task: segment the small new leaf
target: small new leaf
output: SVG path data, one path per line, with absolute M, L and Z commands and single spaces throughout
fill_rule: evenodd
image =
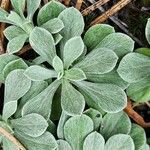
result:
M 77 68 L 72 68 L 66 71 L 65 72 L 64 78 L 68 79 L 72 81 L 81 81 L 86 79 L 86 75 L 85 74 L 81 69 Z
M 55 56 L 53 60 L 53 67 L 57 73 L 63 73 L 63 70 L 64 68 L 62 60 L 57 56 Z

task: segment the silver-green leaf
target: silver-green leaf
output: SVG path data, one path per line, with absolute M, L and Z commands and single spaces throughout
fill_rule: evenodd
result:
M 34 113 L 27 115 L 20 118 L 11 120 L 11 124 L 14 129 L 24 133 L 25 134 L 32 137 L 38 137 L 42 135 L 46 130 L 48 126 L 48 124 L 46 120 L 41 115 Z
M 129 118 L 126 113 L 122 111 L 122 112 L 117 113 L 113 114 L 107 114 L 103 117 L 100 129 L 100 133 L 102 134 L 105 139 L 106 140 L 107 140 L 112 136 L 116 134 L 129 134 L 131 129 L 131 122 Z
M 65 69 L 68 69 L 77 58 L 83 53 L 84 49 L 84 44 L 81 38 L 82 37 L 77 37 L 79 36 L 75 37 L 74 37 L 67 41 L 64 47 L 63 57 L 64 65 Z
M 16 37 L 15 37 L 11 40 L 8 42 L 7 49 L 8 53 L 11 54 L 18 52 L 20 49 L 21 51 L 21 49 L 25 43 L 28 37 L 28 35 L 27 34 L 23 34 L 21 35 L 20 35 Z
M 122 110 L 126 107 L 127 103 L 127 97 L 124 91 L 119 87 L 115 85 L 111 84 L 98 84 L 85 81 L 82 81 L 78 82 L 73 82 L 81 91 L 81 92 L 85 97 L 85 99 L 88 104 L 89 105 L 93 107 L 95 105 L 99 106 L 101 109 L 109 113 L 116 113 Z
M 68 142 L 64 140 L 60 140 L 62 139 L 58 140 L 57 139 L 58 146 L 57 150 L 72 150 L 72 149 Z
M 57 73 L 53 70 L 48 69 L 37 65 L 35 65 L 28 67 L 25 71 L 24 73 L 25 75 L 26 76 L 33 81 L 42 81 L 50 78 L 57 77 Z
M 70 69 L 65 71 L 65 73 L 64 78 L 68 79 L 72 81 L 81 81 L 87 79 L 85 73 L 79 68 L 72 68 Z
M 124 57 L 123 58 L 121 61 L 117 70 L 121 78 L 122 78 L 126 81 L 130 83 L 138 82 L 139 81 L 145 78 L 150 75 L 150 57 L 146 56 L 142 54 L 134 53 L 130 53 L 128 54 Z
M 49 33 L 46 29 L 38 27 L 35 27 L 32 31 L 29 38 L 30 43 L 33 49 L 49 63 L 52 64 L 53 59 L 56 55 L 55 43 L 53 38 L 50 32 Z
M 72 149 L 73 150 L 82 150 L 83 148 L 84 139 L 85 139 L 87 135 L 93 131 L 94 127 L 93 122 L 91 118 L 87 116 L 82 114 L 81 116 L 75 116 L 69 119 L 66 123 L 64 127 L 64 133 L 66 141 L 71 145 Z
M 150 17 L 147 22 L 145 31 L 146 37 L 147 40 L 150 45 Z
M 81 93 L 76 90 L 67 80 L 63 80 L 62 83 L 62 87 L 61 100 L 61 104 L 62 108 L 68 115 L 72 116 L 77 115 L 81 115 L 83 111 L 85 106 L 85 102 L 84 98 Z
M 104 150 L 104 147 L 105 141 L 102 135 L 95 131 L 95 132 L 90 133 L 85 139 L 83 146 L 83 150 Z
M 97 47 L 97 46 L 104 38 L 110 34 L 115 32 L 114 28 L 112 26 L 105 24 L 99 24 L 95 25 L 89 28 L 87 32 L 85 33 L 84 40 L 86 47 L 87 45 L 88 50 L 92 50 Z
M 75 67 L 79 67 L 80 68 L 84 71 L 86 75 L 93 74 L 102 74 L 110 72 L 116 65 L 116 64 L 118 60 L 118 58 L 116 54 L 112 51 L 108 49 L 104 48 L 97 48 L 99 49 L 95 49 L 88 54 L 82 61 L 75 65 Z

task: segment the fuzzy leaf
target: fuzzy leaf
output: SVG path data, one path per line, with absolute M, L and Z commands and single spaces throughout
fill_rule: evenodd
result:
M 57 140 L 58 146 L 57 150 L 72 150 L 72 149 L 68 142 L 64 140 Z
M 31 81 L 27 78 L 25 77 L 23 73 L 24 73 L 24 70 L 20 69 L 16 69 L 18 70 L 15 70 L 9 73 L 9 74 L 6 79 L 5 84 L 5 90 L 4 103 L 3 114 L 3 118 L 6 120 L 12 115 L 14 114 L 17 108 L 17 101 L 29 90 L 31 85 Z
M 4 137 L 3 137 L 2 141 L 3 145 L 2 143 L 3 147 L 3 150 L 19 150 L 19 148 L 9 140 Z
M 144 129 L 138 125 L 134 124 L 132 124 L 132 126 L 131 130 L 130 135 L 133 140 L 135 145 L 135 149 L 138 150 L 143 150 L 140 148 L 144 147 L 142 146 L 146 144 L 146 137 Z
M 91 108 L 87 110 L 83 113 L 85 114 L 91 118 L 93 120 L 94 124 L 94 129 L 97 130 L 99 129 L 100 124 L 102 120 L 102 115 L 98 110 Z
M 104 147 L 105 141 L 102 135 L 95 131 L 95 132 L 90 133 L 85 139 L 83 146 L 83 150 L 104 150 Z
M 27 8 L 28 18 L 32 19 L 34 14 L 39 7 L 41 2 L 41 0 L 27 0 Z
M 8 27 L 4 30 L 4 34 L 6 38 L 10 41 L 14 38 L 20 36 L 18 35 L 23 35 L 27 33 L 22 29 L 20 27 L 14 26 L 13 25 Z
M 37 65 L 35 65 L 28 67 L 25 71 L 24 73 L 25 75 L 26 76 L 33 81 L 42 81 L 50 78 L 57 77 L 57 73 L 53 70 L 48 69 Z
M 22 18 L 20 18 L 22 17 L 18 15 L 20 14 L 15 13 L 17 12 L 11 11 L 7 18 L 9 24 L 12 24 L 18 26 L 22 26 L 23 22 Z
M 9 14 L 8 12 L 1 8 L 0 9 L 0 22 L 7 22 L 7 19 L 6 19 Z
M 103 117 L 102 122 L 100 129 L 100 132 L 107 141 L 111 136 L 112 136 L 116 134 L 129 134 L 131 129 L 131 122 L 129 118 L 126 113 L 122 112 L 118 112 L 120 113 L 112 114 L 107 114 Z
M 25 8 L 25 1 L 27 0 L 11 0 L 11 3 L 16 12 L 22 17 L 23 17 L 23 11 Z
M 85 74 L 81 69 L 77 68 L 72 68 L 66 71 L 65 72 L 64 78 L 74 81 L 81 81 L 86 79 L 86 75 Z
M 145 78 L 142 80 L 138 82 L 130 84 L 130 85 L 127 89 L 127 95 L 133 100 L 137 102 L 143 102 L 141 103 L 149 101 L 150 97 L 150 76 L 146 77 L 148 78 Z
M 55 45 L 56 45 L 61 41 L 63 37 L 62 38 L 61 34 L 57 33 L 53 35 L 54 41 L 55 41 Z
M 150 57 L 146 56 L 142 54 L 134 53 L 129 53 L 131 54 L 127 54 L 121 61 L 119 65 L 118 70 L 117 70 L 119 74 L 121 77 L 122 78 L 126 81 L 130 83 L 138 82 L 139 81 L 145 78 L 150 75 Z
M 53 135 L 49 132 L 45 132 L 45 133 L 38 137 L 33 137 L 26 135 L 23 133 L 19 131 L 19 132 L 15 130 L 15 135 L 25 146 L 28 150 L 55 150 L 57 147 L 57 143 Z
M 12 71 L 16 69 L 25 69 L 29 66 L 22 60 L 24 59 L 19 58 L 21 59 L 14 60 L 8 63 L 3 70 L 4 79 L 5 78 L 6 78 L 8 74 Z
M 11 120 L 11 124 L 14 129 L 18 131 L 22 132 L 27 135 L 33 137 L 38 137 L 42 135 L 46 130 L 48 126 L 48 124 L 46 120 L 40 115 L 35 113 L 34 113 L 27 115 L 20 118 Z
M 139 48 L 135 50 L 135 51 L 139 53 L 150 57 L 150 48 Z
M 81 93 L 76 90 L 67 80 L 63 80 L 62 85 L 61 101 L 61 105 L 63 110 L 69 115 L 72 116 L 77 115 L 81 115 L 83 111 L 85 106 L 85 102 L 84 98 Z
M 87 116 L 82 114 L 81 116 L 75 116 L 69 119 L 66 123 L 64 127 L 64 132 L 65 138 L 71 146 L 72 148 L 72 150 L 82 150 L 84 140 L 87 135 L 92 132 L 94 127 L 93 126 L 93 122 L 91 118 Z
M 112 26 L 104 24 L 99 24 L 95 25 L 89 28 L 87 32 L 85 34 L 84 38 L 84 42 L 88 49 L 88 50 L 92 50 L 97 47 L 97 46 L 104 38 L 110 34 L 115 32 L 114 28 Z
M 110 34 L 103 39 L 97 46 L 97 48 L 104 47 L 112 50 L 117 54 L 119 58 L 122 57 L 126 54 L 132 52 L 134 48 L 134 42 L 130 37 L 125 34 L 121 33 L 113 33 L 111 34 Z
M 48 62 L 48 63 L 52 64 L 53 59 L 56 55 L 56 52 L 54 40 L 51 34 L 52 33 L 50 33 L 45 29 L 39 27 L 35 27 L 31 33 L 29 39 L 30 43 L 32 47 L 39 55 L 43 57 L 43 59 L 47 60 Z
M 23 46 L 25 43 L 28 37 L 28 35 L 26 34 L 22 34 L 24 35 L 20 35 L 14 38 L 8 42 L 7 49 L 8 53 L 11 54 L 18 52 Z
M 149 18 L 146 26 L 145 33 L 146 34 L 146 38 L 149 44 L 150 44 L 150 18 Z
M 64 126 L 66 122 L 70 117 L 71 116 L 69 116 L 63 111 L 62 111 L 59 121 L 57 129 L 57 135 L 59 139 L 64 139 Z
M 16 118 L 21 117 L 21 112 L 23 107 L 26 103 L 27 102 L 31 99 L 38 95 L 40 93 L 45 89 L 48 87 L 48 83 L 44 81 L 35 81 L 34 83 L 33 81 L 29 90 L 21 99 L 19 103 L 19 104 L 16 114 L 15 112 L 15 116 Z
M 80 68 L 84 71 L 86 75 L 93 74 L 102 74 L 110 72 L 116 65 L 118 58 L 116 54 L 112 51 L 108 49 L 104 48 L 98 48 L 100 49 L 96 49 L 90 52 L 82 61 L 75 65 L 75 67 L 79 67 Z
M 95 105 L 95 104 L 99 106 L 100 108 L 106 112 L 111 113 L 116 113 L 122 110 L 126 107 L 127 103 L 127 97 L 125 93 L 122 89 L 115 85 L 109 84 L 98 84 L 85 81 L 81 81 L 79 82 L 73 82 L 81 91 L 82 94 L 86 97 L 85 100 L 87 101 L 88 105 Z
M 60 33 L 63 37 L 63 39 L 61 41 L 61 46 L 62 50 L 63 50 L 65 43 L 71 38 L 75 36 L 80 36 L 82 33 L 84 29 L 84 22 L 82 14 L 76 9 L 72 7 L 71 8 L 67 8 L 63 11 L 62 11 L 58 17 L 62 20 L 64 24 L 64 28 L 62 29 Z
M 37 113 L 41 115 L 46 119 L 49 119 L 51 111 L 52 100 L 55 92 L 56 92 L 57 88 L 59 87 L 60 83 L 58 80 L 56 80 L 52 83 L 44 90 L 36 96 L 29 100 L 23 107 L 22 112 L 22 116 L 32 113 Z
M 64 47 L 64 51 L 63 55 L 64 65 L 65 69 L 68 69 L 77 58 L 83 53 L 84 49 L 84 44 L 81 38 L 82 37 L 74 37 L 72 38 L 66 42 L 65 46 Z
M 113 71 L 103 74 L 98 75 L 100 74 L 92 74 L 92 73 L 88 75 L 87 74 L 87 79 L 90 81 L 97 83 L 101 83 L 114 84 L 118 86 L 124 90 L 129 86 L 129 83 L 123 80 L 119 75 L 116 70 L 116 69 L 111 70 Z
M 62 21 L 58 18 L 53 18 L 55 19 L 52 19 L 48 21 L 41 26 L 42 27 L 49 31 L 50 33 L 55 34 L 61 31 L 64 27 L 64 25 Z
M 10 55 L 7 53 L 0 55 L 0 82 L 4 81 L 4 77 L 2 71 L 3 73 L 3 70 L 8 63 L 14 60 L 19 59 L 20 58 L 14 55 Z
M 53 0 L 54 1 L 51 1 L 42 7 L 39 12 L 37 21 L 39 26 L 40 25 L 41 25 L 52 19 L 57 18 L 60 13 L 65 9 L 65 6 L 62 4 L 58 2 Z
M 63 73 L 63 67 L 64 69 L 63 64 L 63 63 L 61 59 L 57 56 L 55 56 L 53 60 L 53 66 L 57 73 Z
M 117 150 L 135 150 L 135 148 L 134 143 L 132 139 L 129 135 L 121 134 L 117 134 L 119 135 L 115 135 L 108 139 L 108 141 L 107 141 L 105 146 L 105 150 L 114 150 L 112 149 Z

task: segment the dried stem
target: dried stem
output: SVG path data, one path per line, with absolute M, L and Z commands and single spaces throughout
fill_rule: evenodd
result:
M 30 45 L 31 44 L 29 44 L 25 46 L 16 54 L 21 55 L 30 50 L 31 49 L 32 49 Z
M 150 102 L 146 102 L 146 104 L 150 109 Z
M 111 0 L 100 0 L 96 2 L 90 6 L 85 9 L 81 12 L 83 16 L 85 16 L 89 14 L 95 10 L 96 9 L 110 1 Z
M 0 134 L 4 135 L 4 136 L 14 144 L 21 150 L 26 150 L 26 149 L 16 138 L 4 129 L 1 127 L 0 128 Z
M 62 0 L 62 4 L 63 2 L 65 6 L 69 6 L 70 2 L 70 0 Z
M 77 0 L 76 6 L 75 7 L 79 10 L 80 10 L 83 2 L 83 0 Z
M 1 23 L 0 28 L 0 54 L 6 53 L 5 52 L 3 45 L 4 40 L 4 36 L 3 32 L 5 28 L 5 23 Z M 1 3 L 0 7 L 6 10 L 6 12 L 9 8 L 10 1 L 8 0 L 2 0 Z
M 43 0 L 44 4 L 48 3 L 48 0 Z
M 127 106 L 124 110 L 128 115 L 130 117 L 138 124 L 143 127 L 150 127 L 150 122 L 146 123 L 148 122 L 145 122 L 143 118 L 142 119 L 142 115 L 141 117 L 135 110 L 134 112 L 131 101 L 129 99 Z
M 90 25 L 92 26 L 93 25 L 104 22 L 105 21 L 111 16 L 120 10 L 125 6 L 133 0 L 120 0 L 118 3 L 113 6 L 111 7 L 113 8 L 111 8 L 103 14 L 95 19 L 96 20 L 92 21 Z

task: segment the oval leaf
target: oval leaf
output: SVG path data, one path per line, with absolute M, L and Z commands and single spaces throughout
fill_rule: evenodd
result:
M 64 51 L 63 55 L 64 65 L 65 69 L 68 69 L 77 58 L 83 53 L 84 49 L 84 44 L 81 38 L 82 37 L 74 37 L 72 38 L 66 42 L 65 46 L 64 47 Z
M 58 143 L 58 147 L 57 150 L 72 150 L 72 149 L 68 142 L 63 140 L 58 140 L 57 143 Z
M 111 71 L 116 65 L 118 58 L 116 54 L 112 51 L 108 49 L 104 48 L 99 48 L 101 49 L 96 49 L 90 52 L 82 61 L 75 65 L 75 67 L 81 68 L 85 73 L 86 75 L 93 74 L 103 74 Z
M 91 119 L 89 119 L 91 118 L 85 115 L 80 115 L 82 116 L 75 116 L 69 119 L 66 123 L 64 127 L 64 131 L 65 139 L 68 141 L 72 148 L 72 150 L 81 150 L 83 147 L 83 143 L 86 136 L 93 131 L 93 123 Z
M 105 150 L 113 150 L 111 149 L 118 150 L 135 150 L 135 148 L 134 143 L 132 139 L 129 135 L 121 134 L 117 134 L 119 135 L 115 135 L 110 138 L 106 143 L 105 148 Z
M 95 25 L 89 28 L 87 32 L 85 34 L 84 38 L 84 42 L 88 49 L 89 50 L 91 51 L 92 50 L 97 47 L 97 46 L 104 38 L 110 34 L 115 32 L 114 28 L 112 26 L 105 24 L 98 24 L 96 25 Z
M 85 106 L 85 102 L 84 98 L 81 93 L 76 90 L 67 80 L 63 80 L 62 85 L 61 101 L 61 105 L 63 110 L 69 115 L 72 116 L 77 115 L 81 115 L 83 111 Z
M 130 83 L 138 82 L 139 81 L 145 78 L 150 75 L 150 57 L 146 56 L 142 54 L 134 53 L 129 53 L 131 54 L 127 54 L 121 61 L 119 65 L 118 70 L 117 70 L 119 74 L 121 77 L 122 78 L 126 81 Z
M 32 31 L 29 38 L 30 43 L 32 47 L 39 55 L 43 57 L 43 59 L 47 61 L 48 63 L 52 64 L 53 59 L 56 55 L 56 52 L 54 40 L 51 34 L 52 33 L 50 33 L 45 29 L 39 27 L 35 27 Z
M 85 97 L 85 99 L 88 104 L 89 105 L 93 107 L 95 105 L 99 106 L 100 108 L 106 112 L 111 113 L 116 113 L 122 110 L 126 107 L 127 103 L 127 97 L 125 93 L 122 89 L 115 85 L 109 84 L 98 84 L 85 81 L 81 81 L 79 82 L 73 82 L 81 91 L 81 92 Z
M 146 38 L 149 44 L 150 44 L 150 19 L 148 19 L 148 21 L 146 25 L 145 34 L 146 34 Z
M 83 150 L 104 150 L 104 147 L 105 141 L 102 135 L 97 132 L 93 132 L 89 134 L 85 139 L 83 146 Z
M 27 115 L 20 118 L 11 120 L 11 124 L 15 130 L 17 130 L 24 133 L 25 134 L 32 137 L 38 137 L 42 135 L 46 130 L 48 126 L 48 124 L 46 120 L 40 115 L 38 114 L 33 113 L 28 115 Z
M 129 118 L 126 113 L 124 113 L 123 111 L 115 114 L 107 114 L 103 117 L 102 122 L 100 129 L 100 132 L 107 141 L 111 136 L 112 136 L 116 134 L 129 134 L 131 129 L 131 122 Z
M 28 67 L 25 71 L 24 73 L 25 75 L 26 76 L 33 81 L 42 81 L 50 78 L 57 77 L 57 73 L 53 70 L 48 69 L 37 65 L 35 65 Z

